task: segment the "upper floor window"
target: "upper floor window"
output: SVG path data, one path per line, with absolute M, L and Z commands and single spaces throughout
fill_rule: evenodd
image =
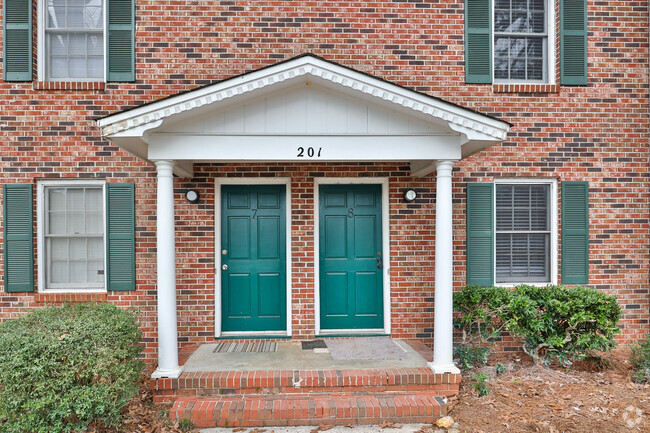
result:
M 44 75 L 43 80 L 67 81 L 82 80 L 104 80 L 104 31 L 105 25 L 103 0 L 42 0 L 44 21 L 44 26 L 41 30 L 41 38 L 43 49 L 43 61 L 39 70 L 43 69 Z
M 490 83 L 555 84 L 558 68 L 561 85 L 587 85 L 587 0 L 559 0 L 559 16 L 556 12 L 554 0 L 465 0 L 465 79 L 467 83 Z M 556 44 L 555 30 L 559 20 L 559 37 Z M 560 62 L 555 64 L 558 57 Z M 559 49 L 559 56 L 555 55 Z
M 531 81 L 548 82 L 548 59 L 549 55 L 546 5 L 546 0 L 495 0 L 494 13 L 494 47 L 493 72 L 495 80 L 520 81 Z

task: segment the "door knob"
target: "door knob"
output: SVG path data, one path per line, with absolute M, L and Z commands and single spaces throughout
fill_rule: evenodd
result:
M 227 264 L 223 264 L 221 268 L 225 271 L 228 270 L 228 266 Z

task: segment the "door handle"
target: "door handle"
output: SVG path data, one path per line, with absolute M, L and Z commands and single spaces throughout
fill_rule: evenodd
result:
M 227 264 L 223 264 L 221 268 L 225 271 L 228 270 L 228 266 Z
M 377 267 L 378 269 L 382 269 L 383 267 L 383 261 L 381 255 L 381 253 L 378 253 L 377 262 Z

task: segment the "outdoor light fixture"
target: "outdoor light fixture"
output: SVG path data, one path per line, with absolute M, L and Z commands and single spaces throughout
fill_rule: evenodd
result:
M 190 189 L 185 192 L 185 196 L 188 202 L 192 203 L 196 203 L 199 201 L 200 197 L 198 191 L 194 190 L 195 189 Z
M 416 199 L 418 194 L 417 193 L 415 190 L 411 189 L 404 191 L 404 200 L 407 202 L 412 202 Z

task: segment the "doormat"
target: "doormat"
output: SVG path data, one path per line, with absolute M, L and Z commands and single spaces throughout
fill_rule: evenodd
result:
M 325 339 L 326 344 L 334 360 L 399 360 L 408 358 L 408 354 L 389 337 L 360 337 L 362 338 L 342 339 Z
M 302 350 L 304 350 L 323 349 L 327 348 L 327 346 L 324 340 L 315 340 L 311 341 L 304 341 L 300 344 L 302 344 Z
M 249 353 L 258 352 L 256 353 L 265 352 L 277 352 L 278 342 L 246 342 L 242 343 L 230 342 L 222 342 L 217 344 L 217 347 L 213 351 L 213 353 Z

